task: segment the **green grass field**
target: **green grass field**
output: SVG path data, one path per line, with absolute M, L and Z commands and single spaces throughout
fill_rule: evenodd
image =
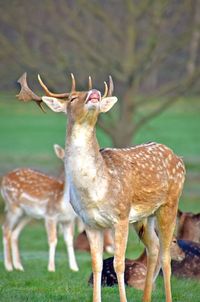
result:
M 34 222 L 24 229 L 20 241 L 21 251 L 25 272 L 17 272 L 9 273 L 4 270 L 3 264 L 2 241 L 0 239 L 0 302 L 20 301 L 32 301 L 49 302 L 59 301 L 76 302 L 80 301 L 87 302 L 91 301 L 92 289 L 86 285 L 91 271 L 90 255 L 86 253 L 76 252 L 77 258 L 80 269 L 79 273 L 70 272 L 62 237 L 59 241 L 56 257 L 56 273 L 47 273 L 47 267 L 48 249 L 46 236 L 42 222 Z M 43 114 L 32 104 L 22 104 L 16 101 L 14 97 L 8 94 L 0 94 L 0 176 L 13 168 L 25 166 L 32 167 L 58 175 L 62 164 L 55 158 L 52 146 L 54 142 L 64 145 L 65 127 L 66 121 L 65 116 L 51 113 Z M 198 100 L 181 100 L 174 106 L 148 124 L 144 126 L 138 134 L 134 143 L 141 143 L 147 141 L 158 141 L 171 147 L 175 152 L 184 157 L 187 168 L 187 178 L 185 188 L 180 203 L 180 209 L 188 211 L 200 212 L 200 141 L 199 137 L 200 127 L 200 108 Z M 172 278 L 173 301 L 182 302 L 200 302 L 200 283 L 195 281 Z M 132 258 L 137 257 L 143 248 L 131 229 L 126 256 Z M 118 290 L 116 286 L 113 288 L 106 288 L 102 289 L 103 301 L 119 301 Z M 158 277 L 156 289 L 153 294 L 153 302 L 159 302 L 164 301 L 163 277 Z M 132 288 L 127 288 L 128 301 L 140 302 L 143 293 Z M 109 139 L 98 129 L 98 136 L 102 147 L 111 145 Z M 1 210 L 4 204 L 0 198 Z M 2 214 L 0 220 L 3 221 Z
M 5 271 L 1 262 L 0 271 L 1 276 L 0 283 L 0 301 L 11 301 L 20 302 L 24 301 L 39 302 L 50 302 L 60 301 L 75 302 L 82 301 L 87 302 L 91 301 L 92 293 L 92 289 L 86 285 L 91 271 L 90 258 L 89 254 L 78 252 L 76 254 L 78 263 L 80 268 L 80 272 L 76 273 L 70 271 L 68 267 L 68 263 L 62 238 L 59 241 L 56 257 L 56 273 L 51 273 L 47 272 L 47 256 L 48 258 L 46 238 L 42 223 L 34 223 L 25 229 L 21 237 L 21 246 L 22 256 L 25 272 L 15 272 L 9 273 Z M 199 302 L 199 282 L 195 281 L 178 280 L 174 278 L 172 280 L 172 286 L 174 301 L 181 302 L 186 301 Z M 132 258 L 138 255 L 142 248 L 142 244 L 136 239 L 131 228 L 127 253 L 127 257 Z M 115 302 L 119 301 L 118 288 L 102 288 L 103 301 L 110 301 Z M 153 294 L 153 302 L 164 301 L 163 278 L 159 277 L 156 283 L 156 289 Z M 128 302 L 132 301 L 137 302 L 141 301 L 142 293 L 143 292 L 127 287 Z M 104 257 L 109 257 L 105 253 Z

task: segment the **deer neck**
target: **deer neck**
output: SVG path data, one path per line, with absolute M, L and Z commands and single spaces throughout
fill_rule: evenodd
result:
M 100 157 L 103 161 L 99 153 L 99 145 L 96 138 L 96 132 L 93 123 L 88 123 L 84 122 L 80 123 L 73 123 L 69 121 L 67 129 L 67 133 L 66 146 L 67 157 L 72 156 L 73 156 L 73 152 L 79 152 L 79 150 L 81 150 L 87 152 L 88 156 L 94 156 L 100 160 Z
M 108 176 L 107 169 L 102 156 L 99 150 L 99 146 L 97 141 L 94 127 L 88 124 L 81 124 L 75 123 L 72 127 L 71 124 L 68 128 L 66 148 L 66 155 L 65 164 L 67 180 L 70 186 L 70 196 L 72 204 L 77 214 L 82 216 L 80 212 L 87 212 L 87 209 L 95 207 L 103 201 L 108 190 Z
M 89 168 L 94 170 L 94 175 L 98 178 L 98 171 L 99 167 L 104 167 L 104 161 L 100 152 L 99 151 L 99 145 L 97 141 L 96 136 L 95 128 L 89 124 L 85 123 L 86 124 L 81 124 L 75 123 L 74 125 L 68 128 L 67 134 L 66 153 L 67 153 L 65 165 L 67 166 L 66 169 L 67 172 L 73 170 L 77 168 L 79 170 L 83 170 L 83 173 L 87 172 L 86 169 Z M 76 164 L 74 168 L 71 163 L 77 162 L 77 166 Z

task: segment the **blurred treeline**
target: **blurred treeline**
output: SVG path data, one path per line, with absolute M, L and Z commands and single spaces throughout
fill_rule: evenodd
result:
M 61 92 L 70 88 L 69 72 L 73 72 L 77 80 L 79 89 L 87 89 L 87 78 L 89 74 L 94 78 L 94 86 L 103 90 L 103 81 L 107 80 L 109 73 L 113 76 L 115 87 L 115 92 L 120 101 L 110 117 L 102 117 L 99 123 L 102 128 L 111 138 L 115 146 L 124 146 L 130 144 L 133 137 L 143 124 L 164 110 L 182 95 L 195 95 L 199 93 L 200 55 L 200 0 L 194 0 L 123 0 L 113 0 L 107 1 L 101 0 L 45 0 L 41 1 L 35 0 L 9 0 L 0 2 L 1 15 L 0 22 L 0 79 L 0 89 L 4 91 L 13 90 L 17 79 L 24 71 L 28 71 L 28 78 L 31 87 L 39 91 L 36 78 L 37 73 L 41 74 L 50 89 Z M 154 99 L 162 100 L 149 110 L 144 109 Z

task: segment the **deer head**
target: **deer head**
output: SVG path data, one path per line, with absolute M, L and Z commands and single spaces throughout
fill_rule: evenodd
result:
M 50 92 L 46 85 L 42 81 L 40 76 L 38 74 L 38 79 L 40 84 L 44 90 L 46 95 L 41 97 L 35 94 L 29 87 L 27 83 L 27 76 L 25 72 L 20 78 L 18 82 L 21 86 L 21 90 L 17 97 L 21 100 L 26 102 L 32 100 L 36 102 L 42 110 L 44 110 L 41 104 L 44 102 L 52 111 L 57 112 L 63 112 L 69 114 L 70 121 L 74 122 L 83 123 L 87 121 L 92 121 L 96 122 L 97 117 L 100 112 L 108 112 L 117 101 L 116 97 L 112 96 L 113 88 L 114 88 L 113 83 L 111 76 L 109 76 L 109 87 L 105 81 L 104 83 L 105 87 L 105 91 L 102 97 L 100 91 L 92 88 L 92 81 L 90 76 L 89 79 L 89 91 L 76 91 L 76 83 L 73 74 L 71 74 L 72 82 L 71 92 L 62 93 L 58 94 Z

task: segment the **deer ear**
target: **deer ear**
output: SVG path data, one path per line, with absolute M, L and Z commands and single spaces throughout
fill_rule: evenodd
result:
M 67 113 L 67 102 L 63 100 L 59 99 L 58 99 L 54 97 L 43 96 L 42 99 L 42 100 L 52 111 L 57 112 L 62 112 Z
M 54 144 L 53 147 L 54 147 L 54 151 L 57 157 L 61 159 L 62 160 L 64 160 L 65 155 L 65 151 L 60 145 L 56 144 Z
M 107 97 L 102 99 L 100 103 L 100 112 L 105 112 L 109 111 L 118 100 L 117 97 L 113 96 L 111 97 Z

